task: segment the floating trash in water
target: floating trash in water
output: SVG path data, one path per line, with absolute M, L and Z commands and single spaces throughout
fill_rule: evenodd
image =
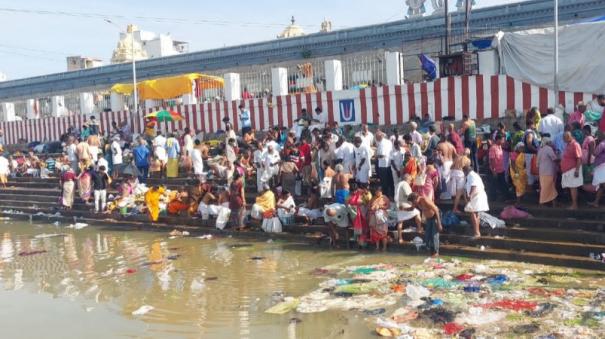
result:
M 132 315 L 136 316 L 143 315 L 149 312 L 154 309 L 154 307 L 149 305 L 143 305 L 136 310 L 132 312 Z
M 174 229 L 168 234 L 172 237 L 177 237 L 188 236 L 191 234 L 187 231 L 181 231 Z
M 34 238 L 39 239 L 49 238 L 56 237 L 62 237 L 67 235 L 65 234 L 56 234 L 52 233 L 54 234 L 39 234 L 34 236 Z
M 243 248 L 252 247 L 253 245 L 254 244 L 241 243 L 239 244 L 234 244 L 230 246 L 230 247 L 234 249 L 239 248 Z
M 213 238 L 214 237 L 210 234 L 205 234 L 207 235 L 203 235 L 196 238 L 204 240 L 209 240 Z
M 248 258 L 253 261 L 261 261 L 265 259 L 265 257 L 259 256 L 255 256 Z
M 34 250 L 32 251 L 25 251 L 19 252 L 19 256 L 29 256 L 46 253 L 48 252 L 45 250 Z
M 73 223 L 75 224 L 71 224 L 67 226 L 66 227 L 66 228 L 78 230 L 82 229 L 89 226 L 88 224 L 84 223 Z

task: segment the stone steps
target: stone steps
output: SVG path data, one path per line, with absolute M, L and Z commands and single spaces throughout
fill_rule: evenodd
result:
M 241 232 L 229 230 L 220 231 L 213 227 L 194 227 L 171 223 L 160 223 L 153 224 L 130 221 L 116 220 L 108 218 L 78 218 L 77 221 L 89 223 L 115 231 L 123 230 L 128 231 L 133 229 L 166 233 L 173 229 L 188 230 L 192 236 L 198 236 L 204 234 L 211 234 L 219 236 L 232 236 L 240 238 L 269 239 L 278 239 L 309 244 L 318 244 L 326 247 L 327 241 L 321 234 L 315 234 L 316 227 L 292 226 L 284 226 L 284 233 L 276 234 L 271 234 L 260 231 L 247 231 Z M 517 261 L 532 263 L 553 265 L 586 269 L 604 270 L 604 264 L 585 257 L 574 256 L 559 254 L 552 254 L 527 251 L 523 252 L 491 248 L 483 250 L 477 247 L 458 244 L 446 244 L 441 245 L 441 253 L 445 256 L 463 256 L 484 259 L 491 259 Z M 417 250 L 414 245 L 407 243 L 403 245 L 395 244 L 389 244 L 389 251 L 426 256 L 426 252 Z M 73 218 L 66 216 L 57 217 L 37 216 L 32 216 L 32 220 L 41 221 L 60 221 L 71 224 Z M 7 214 L 7 216 L 17 219 L 26 220 L 30 219 L 30 214 Z M 352 248 L 355 245 L 351 243 Z

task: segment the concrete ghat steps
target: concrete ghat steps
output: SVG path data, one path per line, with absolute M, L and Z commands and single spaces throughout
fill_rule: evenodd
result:
M 538 252 L 548 254 L 577 256 L 582 257 L 587 257 L 591 253 L 600 253 L 605 252 L 605 246 L 601 243 L 584 243 L 572 242 L 559 239 L 557 241 L 535 240 L 531 240 L 520 238 L 502 238 L 486 235 L 479 239 L 474 239 L 470 236 L 461 234 L 448 233 L 441 236 L 441 242 L 448 244 L 456 244 L 479 248 L 482 246 L 492 249 L 503 249 L 512 251 L 527 252 Z M 191 227 L 213 227 L 215 221 L 211 220 L 206 221 L 185 217 L 162 216 L 159 220 L 160 223 L 184 225 Z M 61 215 L 72 219 L 77 218 L 105 219 L 115 217 L 101 214 L 93 215 L 88 211 L 74 210 L 69 211 L 60 211 Z M 26 213 L 35 214 L 41 212 L 51 214 L 55 213 L 56 209 L 42 209 L 38 206 L 34 207 L 30 206 L 15 206 L 13 201 L 10 206 L 3 207 L 6 209 L 12 209 L 22 211 Z M 311 226 L 293 225 L 289 228 L 304 232 L 320 232 L 325 233 L 325 227 L 320 225 Z M 145 224 L 149 223 L 148 219 L 146 215 L 137 215 L 124 218 L 118 217 L 117 222 L 133 222 Z M 406 237 L 408 241 L 419 234 L 413 233 L 405 233 Z
M 79 222 L 93 223 L 101 227 L 107 227 L 113 230 L 123 230 L 127 231 L 132 229 L 161 232 L 167 232 L 175 228 L 189 231 L 193 237 L 205 234 L 212 234 L 220 236 L 233 236 L 238 238 L 271 239 L 278 239 L 301 243 L 326 245 L 327 241 L 320 235 L 307 232 L 299 232 L 301 227 L 291 227 L 287 225 L 284 229 L 285 233 L 277 234 L 270 234 L 259 231 L 250 231 L 240 232 L 228 230 L 220 231 L 212 227 L 193 227 L 174 224 L 159 223 L 152 225 L 136 222 L 107 219 L 79 218 Z M 493 259 L 519 261 L 531 263 L 545 264 L 586 269 L 604 270 L 604 264 L 587 258 L 575 256 L 546 254 L 537 252 L 520 252 L 503 249 L 488 249 L 484 250 L 474 247 L 456 244 L 445 244 L 441 246 L 441 255 L 450 256 L 464 256 L 482 259 Z M 391 244 L 388 250 L 426 256 L 426 252 L 416 250 L 415 246 L 409 243 L 402 245 Z M 33 220 L 46 222 L 58 220 L 67 223 L 72 222 L 72 218 L 67 216 L 50 218 L 45 216 L 32 216 Z M 17 219 L 27 220 L 31 217 L 27 214 L 13 214 L 8 216 Z M 313 230 L 304 227 L 304 231 Z

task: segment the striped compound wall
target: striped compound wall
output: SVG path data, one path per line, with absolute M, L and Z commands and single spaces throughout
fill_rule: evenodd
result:
M 168 108 L 180 112 L 187 119 L 177 122 L 161 123 L 162 130 L 171 132 L 189 127 L 197 131 L 211 133 L 223 128 L 222 120 L 226 115 L 234 124 L 235 128 L 239 129 L 237 116 L 239 104 L 243 102 L 251 112 L 253 128 L 263 130 L 276 126 L 292 126 L 303 108 L 311 111 L 320 106 L 332 122 L 336 121 L 340 124 L 350 124 L 371 123 L 381 125 L 403 124 L 413 117 L 428 113 L 435 121 L 449 116 L 461 121 L 463 112 L 478 120 L 503 117 L 507 110 L 525 111 L 536 105 L 543 111 L 561 102 L 569 113 L 578 101 L 591 101 L 594 97 L 593 93 L 560 92 L 555 96 L 554 91 L 519 81 L 505 75 L 484 76 L 483 75 L 442 78 L 432 82 L 368 88 L 364 89 L 291 95 L 260 99 L 226 102 L 215 102 L 192 105 L 184 105 Z M 45 141 L 56 140 L 71 126 L 81 126 L 86 117 L 80 115 L 0 123 L 0 127 L 5 133 L 6 144 L 11 144 L 23 139 L 30 141 Z M 143 113 L 132 117 L 127 111 L 100 113 L 98 117 L 103 134 L 109 131 L 112 121 L 121 122 L 126 119 L 138 134 L 143 130 Z M 148 109 L 145 114 L 161 109 L 157 107 Z

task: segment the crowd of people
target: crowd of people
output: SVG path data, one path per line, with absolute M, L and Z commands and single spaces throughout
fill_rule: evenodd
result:
M 359 130 L 329 121 L 320 107 L 312 113 L 303 110 L 293 128 L 277 127 L 259 134 L 252 129 L 248 110 L 242 104 L 238 119 L 241 130 L 236 132 L 228 118 L 223 120 L 223 131 L 211 141 L 187 128 L 181 133 L 162 133 L 153 121 L 149 121 L 143 135 L 133 135 L 128 125 L 113 123 L 110 131 L 101 136 L 93 118 L 80 130 L 72 127 L 61 139 L 63 150 L 60 156 L 13 153 L 9 158 L 0 157 L 0 184 L 5 185 L 8 176 L 59 176 L 62 193 L 62 204 L 67 210 L 73 207 L 76 190 L 80 199 L 96 212 L 147 213 L 152 221 L 157 221 L 162 214 L 196 217 L 207 221 L 212 215 L 218 228 L 229 226 L 240 229 L 258 225 L 268 232 L 280 232 L 283 225 L 326 223 L 331 243 L 336 246 L 344 230 L 347 237 L 351 234 L 360 246 L 372 245 L 385 250 L 389 241 L 404 243 L 403 233 L 409 230 L 424 234 L 424 243 L 433 255 L 439 254 L 439 233 L 443 231 L 441 203 L 451 199 L 453 213 L 468 213 L 474 237 L 481 237 L 481 214 L 490 210 L 488 201 L 514 199 L 520 204 L 531 190 L 539 191 L 539 204 L 556 204 L 560 191 L 569 190 L 571 209 L 578 209 L 578 187 L 596 193 L 591 205 L 599 206 L 605 185 L 605 126 L 586 125 L 586 104 L 578 103 L 577 110 L 564 119 L 557 117 L 552 108 L 543 114 L 534 107 L 524 115 L 525 128 L 515 121 L 510 132 L 503 122 L 486 134 L 467 116 L 457 125 L 449 121 L 432 122 L 427 116 L 390 131 L 362 124 Z M 177 190 L 169 190 L 160 185 L 146 186 L 149 177 L 166 178 L 188 177 L 190 183 Z M 119 192 L 108 199 L 106 191 L 115 186 Z M 597 105 L 605 106 L 605 96 L 596 98 Z M 252 200 L 245 199 L 253 190 L 257 188 Z M 484 184 L 484 179 L 489 180 L 489 191 Z

